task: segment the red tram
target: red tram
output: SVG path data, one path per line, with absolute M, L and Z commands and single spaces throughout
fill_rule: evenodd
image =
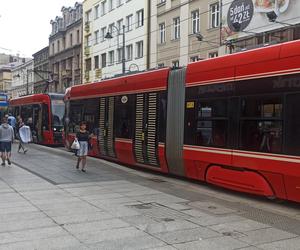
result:
M 64 96 L 63 94 L 32 94 L 34 95 L 29 95 L 10 100 L 9 105 L 11 110 L 15 117 L 20 116 L 26 124 L 30 125 L 32 130 L 33 139 L 35 143 L 54 146 L 57 145 L 63 145 L 63 130 L 64 126 L 63 122 L 65 110 L 65 104 L 63 100 Z
M 73 139 L 80 120 L 87 121 L 89 130 L 94 134 L 93 140 L 94 148 L 91 155 L 139 167 L 147 168 L 203 181 L 237 191 L 300 202 L 300 44 L 300 40 L 192 63 L 185 68 L 176 70 L 162 69 L 111 79 L 96 83 L 72 87 L 66 94 L 65 98 L 67 107 L 66 114 L 69 122 L 66 126 L 66 142 L 68 146 Z

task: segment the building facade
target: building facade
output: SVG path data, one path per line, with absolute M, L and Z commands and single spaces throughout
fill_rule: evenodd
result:
M 157 0 L 152 2 L 151 7 L 152 18 L 151 16 L 151 67 L 169 66 L 174 67 L 185 66 L 190 62 L 219 55 L 220 39 L 220 0 Z
M 7 67 L 5 66 L 0 68 L 0 91 L 1 93 L 10 94 L 8 93 L 11 87 L 12 76 L 11 71 L 11 67 Z
M 57 92 L 64 93 L 66 88 L 74 85 L 81 84 L 81 64 L 82 50 L 81 52 L 82 44 L 82 4 L 78 3 L 75 3 L 74 7 L 62 8 L 62 17 L 57 17 L 51 21 L 52 29 L 49 39 L 49 70 L 51 71 L 50 76 L 53 81 L 49 86 L 49 92 Z
M 84 29 L 83 44 L 84 58 L 83 62 L 84 74 L 83 82 L 94 82 L 123 73 L 123 54 L 125 51 L 125 73 L 135 71 L 148 69 L 150 66 L 150 49 L 149 36 L 150 24 L 148 20 L 150 16 L 150 0 L 85 0 L 83 3 L 83 23 Z M 107 31 L 111 34 L 111 38 L 106 38 Z M 125 41 L 124 52 L 123 51 L 123 40 L 125 37 Z
M 13 68 L 12 68 L 11 72 L 12 76 L 11 87 L 9 91 L 9 94 L 11 98 L 15 98 L 33 93 L 34 85 L 34 73 L 33 71 L 34 67 L 34 63 L 33 59 L 32 59 L 28 61 Z
M 34 66 L 34 93 L 43 93 L 47 91 L 48 91 L 48 87 L 50 78 L 49 63 L 49 46 L 46 47 L 33 54 Z

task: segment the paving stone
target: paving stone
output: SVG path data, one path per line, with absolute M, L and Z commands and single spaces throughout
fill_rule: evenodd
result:
M 278 241 L 275 241 L 271 243 L 262 244 L 257 246 L 261 249 L 268 250 L 299 250 L 300 248 L 300 237 L 295 238 Z
M 138 237 L 143 237 L 148 236 L 147 234 L 137 229 L 132 227 L 127 227 L 129 228 L 122 228 L 110 229 L 101 231 L 97 231 L 93 232 L 92 231 L 84 233 L 77 235 L 77 238 L 82 242 L 86 244 L 92 244 L 104 241 L 118 241 L 121 239 L 133 237 L 134 238 Z
M 221 235 L 213 231 L 203 227 L 200 228 L 190 229 L 173 231 L 171 232 L 166 232 L 162 233 L 154 234 L 153 235 L 158 238 L 169 244 L 183 243 L 186 242 L 198 240 L 207 238 L 220 236 Z
M 73 224 L 65 225 L 64 227 L 66 230 L 74 235 L 76 235 L 86 232 L 94 231 L 92 232 L 106 230 L 110 229 L 117 228 L 129 227 L 130 225 L 122 220 L 116 218 L 114 219 L 110 219 L 99 221 L 94 222 L 89 222 L 77 224 Z
M 273 228 L 267 228 L 263 229 L 260 229 L 252 231 L 246 232 L 246 236 L 242 237 L 239 238 L 239 240 L 250 244 L 253 245 L 257 246 L 264 243 L 268 243 L 281 240 L 293 238 L 297 237 L 297 235 Z
M 7 214 L 0 214 L 0 222 L 3 223 L 7 223 L 17 221 L 30 220 L 37 219 L 37 220 L 42 218 L 46 218 L 46 215 L 40 211 L 28 212 L 24 211 L 24 212 L 13 213 Z
M 0 209 L 0 215 L 3 215 L 10 216 L 10 214 L 25 212 L 35 212 L 40 211 L 37 208 L 29 204 L 28 205 L 20 207 L 1 208 Z
M 153 246 L 155 249 L 159 249 L 160 247 L 165 245 L 165 243 L 153 237 L 149 236 L 143 236 L 141 237 L 137 237 L 118 239 L 119 240 L 104 241 L 100 243 L 92 245 L 89 245 L 89 248 L 92 249 L 97 250 L 101 249 L 110 250 L 134 250 L 149 249 L 149 248 L 153 249 Z
M 7 232 L 11 232 L 23 230 L 40 228 L 43 227 L 47 227 L 56 226 L 54 222 L 49 218 L 43 218 L 39 219 L 36 218 L 29 220 L 21 220 L 6 222 L 1 222 L 0 220 L 0 233 Z
M 52 249 L 61 250 L 65 249 L 79 250 L 83 250 L 88 249 L 75 238 L 71 236 L 66 236 L 64 237 L 59 237 L 55 238 L 43 239 L 29 241 L 25 241 L 14 243 L 0 245 L 0 249 L 3 250 L 54 250 Z
M 215 237 L 217 238 L 212 238 L 195 241 L 185 243 L 181 244 L 176 244 L 173 246 L 177 249 L 182 250 L 220 250 L 218 249 L 227 250 L 240 249 L 240 248 L 248 246 L 247 244 L 239 241 L 230 237 Z
M 149 248 L 146 249 L 148 250 L 174 250 L 178 249 L 171 246 L 167 245 L 169 246 L 158 247 L 152 248 L 147 249 Z
M 207 212 L 211 214 L 219 215 L 223 215 L 235 213 L 238 211 L 225 207 L 213 202 L 204 202 L 199 201 L 195 202 L 191 202 L 187 204 L 193 207 L 197 208 L 203 211 Z
M 205 215 L 207 216 L 197 217 L 199 218 L 194 217 L 189 219 L 191 221 L 196 224 L 203 226 L 208 226 L 222 224 L 226 222 L 229 222 L 242 221 L 246 219 L 242 217 L 235 215 L 217 216 Z
M 53 238 L 65 236 L 67 235 L 66 231 L 65 231 L 61 228 L 57 226 L 53 227 L 49 227 L 45 228 L 32 229 L 23 231 L 18 231 L 6 233 L 0 233 L 0 244 L 11 243 L 22 241 L 36 240 L 39 239 Z
M 268 225 L 251 220 L 241 220 L 243 221 L 229 222 L 225 222 L 227 223 L 211 226 L 209 226 L 209 228 L 220 233 L 237 231 L 238 232 L 245 232 L 259 229 L 266 228 L 271 228 Z
M 98 221 L 108 219 L 110 219 L 114 217 L 113 215 L 107 212 L 97 212 L 85 213 L 86 212 L 78 214 L 73 214 L 57 216 L 52 217 L 54 221 L 59 224 L 66 224 L 83 223 L 87 222 Z
M 167 221 L 152 223 L 138 226 L 138 228 L 150 234 L 154 234 L 166 232 L 170 232 L 180 230 L 191 229 L 195 228 L 199 228 L 200 226 L 184 220 L 175 220 L 173 221 Z

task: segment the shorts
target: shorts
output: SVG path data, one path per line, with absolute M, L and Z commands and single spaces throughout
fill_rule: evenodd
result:
M 12 142 L 0 142 L 0 152 L 9 152 L 7 153 L 11 152 Z
M 80 148 L 77 152 L 77 156 L 81 157 L 82 156 L 87 156 L 88 152 L 88 142 L 86 141 L 79 141 L 80 147 Z

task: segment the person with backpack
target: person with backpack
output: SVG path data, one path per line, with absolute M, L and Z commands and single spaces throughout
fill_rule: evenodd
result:
M 10 156 L 11 158 L 11 150 L 12 144 L 14 140 L 14 132 L 13 127 L 8 124 L 8 119 L 5 117 L 0 127 L 0 147 L 2 162 L 1 166 L 5 167 L 5 162 L 7 159 L 8 165 L 11 165 Z

